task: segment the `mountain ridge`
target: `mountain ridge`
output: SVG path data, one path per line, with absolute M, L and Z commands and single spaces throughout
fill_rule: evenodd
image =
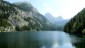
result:
M 35 9 L 37 8 L 34 8 L 31 4 L 23 3 L 19 4 L 21 3 L 17 4 L 16 3 L 14 4 L 15 3 L 12 4 L 6 1 L 0 1 L 0 6 L 1 6 L 0 10 L 1 14 L 0 15 L 1 19 L 0 17 L 1 21 L 0 28 L 0 32 L 14 31 L 33 31 L 46 30 L 53 30 L 51 29 L 52 27 L 54 31 L 55 29 L 56 31 L 55 27 L 53 27 L 53 25 L 41 14 Z M 4 21 L 6 22 L 4 26 L 4 24 L 3 20 Z M 23 5 L 25 6 L 22 6 Z M 3 23 L 3 24 L 2 25 L 2 23 Z
M 49 22 L 50 22 L 55 25 L 57 30 L 63 30 L 64 29 L 64 25 L 70 20 L 68 19 L 63 19 L 62 16 L 59 16 L 55 18 L 52 14 L 48 13 L 46 13 L 45 16 Z

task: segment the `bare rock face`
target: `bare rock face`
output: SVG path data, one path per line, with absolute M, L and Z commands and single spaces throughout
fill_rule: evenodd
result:
M 27 31 L 34 30 L 32 31 L 41 30 L 50 30 L 47 28 L 51 25 L 49 21 L 42 15 L 38 12 L 36 8 L 35 8 L 29 3 L 22 2 L 16 3 L 14 3 L 12 4 L 6 1 L 0 1 L 0 27 L 4 29 L 1 29 L 1 32 L 5 30 L 6 29 L 7 31 L 6 27 L 7 28 L 11 29 L 8 31 Z M 3 22 L 4 19 L 6 23 Z M 24 5 L 24 6 L 23 7 L 23 5 Z

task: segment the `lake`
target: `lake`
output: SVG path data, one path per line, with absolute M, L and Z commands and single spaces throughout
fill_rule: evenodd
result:
M 71 37 L 69 34 L 62 31 L 40 31 L 36 32 L 10 32 L 0 33 L 0 48 L 75 48 L 75 46 L 71 43 L 75 42 L 76 38 L 75 40 L 76 37 Z

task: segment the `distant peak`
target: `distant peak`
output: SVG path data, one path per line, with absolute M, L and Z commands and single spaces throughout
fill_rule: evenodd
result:
M 50 13 L 48 12 L 44 15 L 46 16 L 50 15 L 48 16 L 54 16 Z
M 63 20 L 63 17 L 61 16 L 59 16 L 54 19 L 56 20 Z
M 63 19 L 63 17 L 61 16 L 56 17 L 59 18 Z
M 52 14 L 48 12 L 46 13 L 44 14 Z

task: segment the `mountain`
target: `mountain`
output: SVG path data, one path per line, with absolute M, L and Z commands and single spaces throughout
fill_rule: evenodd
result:
M 60 16 L 59 16 L 55 18 L 56 21 L 60 21 L 64 19 Z
M 55 23 L 57 27 L 57 30 L 63 30 L 64 29 L 64 25 L 70 20 L 68 19 L 65 20 L 65 19 L 62 20 L 56 20 Z
M 50 22 L 55 25 L 57 30 L 63 30 L 64 26 L 69 20 L 70 19 L 64 19 L 60 16 L 56 17 L 52 17 L 54 16 L 49 13 L 46 13 L 45 16 L 48 20 Z
M 51 22 L 52 23 L 56 22 L 55 21 L 55 19 L 52 14 L 48 13 L 47 12 L 44 16 L 48 19 L 47 20 Z
M 60 16 L 56 17 L 53 17 L 53 15 L 49 13 L 46 13 L 45 16 L 48 20 L 49 21 L 54 24 L 59 25 L 64 25 L 70 20 L 68 19 L 64 19 Z
M 6 1 L 1 0 L 3 1 L 0 0 L 0 32 L 4 32 L 13 31 L 32 31 L 45 30 L 53 30 L 51 29 L 55 30 L 55 29 L 54 25 L 49 22 L 43 15 L 38 12 L 36 8 L 33 7 L 30 3 L 24 2 L 20 2 L 14 3 L 12 4 Z
M 63 25 L 63 26 L 70 20 L 68 19 L 64 19 L 60 20 L 56 20 L 55 24 L 58 25 Z
M 55 18 L 55 21 L 56 19 L 55 24 L 58 25 L 64 26 L 69 20 L 70 19 L 63 19 L 62 16 L 59 16 Z
M 83 37 L 85 34 L 85 8 L 76 15 L 65 25 L 64 30 L 64 31 L 69 33 L 72 34 L 76 35 L 80 37 Z

